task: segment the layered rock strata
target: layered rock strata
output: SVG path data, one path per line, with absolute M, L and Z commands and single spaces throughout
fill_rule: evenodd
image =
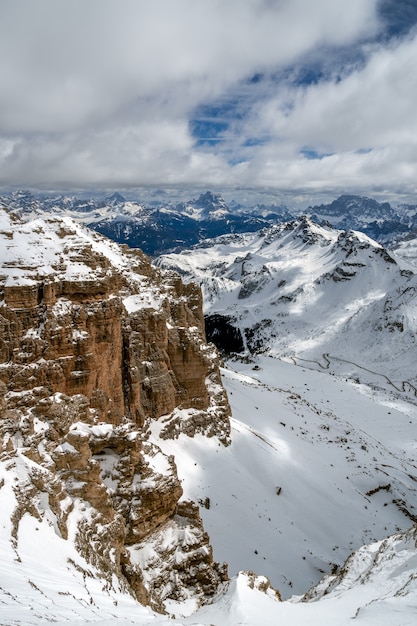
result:
M 3 461 L 10 464 L 26 463 L 28 480 L 14 487 L 16 502 L 12 540 L 18 553 L 19 521 L 25 513 L 42 518 L 46 510 L 56 519 L 55 532 L 76 544 L 79 551 L 111 587 L 115 577 L 142 601 L 162 610 L 166 598 L 179 599 L 192 592 L 198 599 L 215 592 L 219 582 L 226 577 L 224 569 L 213 563 L 210 545 L 195 506 L 180 501 L 182 490 L 174 461 L 146 438 L 151 422 L 164 416 L 164 437 L 198 432 L 217 437 L 226 446 L 229 440 L 229 405 L 221 383 L 216 352 L 205 340 L 200 290 L 195 285 L 184 285 L 176 274 L 155 269 L 140 251 L 122 248 L 66 219 L 39 220 L 26 224 L 14 221 L 6 211 L 0 209 L 0 241 L 2 252 L 0 272 L 0 431 Z M 169 549 L 155 557 L 165 564 L 156 572 L 149 560 L 138 557 L 147 541 L 155 546 L 155 536 L 170 535 Z M 183 544 L 184 531 L 193 541 Z

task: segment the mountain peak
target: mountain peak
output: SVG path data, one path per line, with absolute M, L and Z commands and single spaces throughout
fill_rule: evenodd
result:
M 391 219 L 394 213 L 389 202 L 380 202 L 368 197 L 351 194 L 345 194 L 340 196 L 329 204 L 309 207 L 308 211 L 310 215 L 324 215 L 342 218 L 347 218 L 351 220 L 354 217 L 371 220 L 386 219 Z
M 122 204 L 126 202 L 126 199 L 120 193 L 116 192 L 112 194 L 112 195 L 105 198 L 105 203 L 109 205 L 113 205 Z
M 301 239 L 303 243 L 312 245 L 317 244 L 325 245 L 333 242 L 337 233 L 330 224 L 326 225 L 319 225 L 306 214 L 302 214 L 297 219 L 287 222 L 284 227 L 284 231 L 292 232 L 296 237 Z
M 208 191 L 199 195 L 197 200 L 194 201 L 196 208 L 202 209 L 205 214 L 209 214 L 218 213 L 219 211 L 226 212 L 230 212 L 228 207 L 226 203 L 220 194 Z

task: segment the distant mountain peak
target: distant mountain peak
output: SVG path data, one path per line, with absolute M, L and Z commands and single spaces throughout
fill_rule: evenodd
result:
M 208 191 L 199 195 L 198 200 L 192 201 L 196 208 L 203 210 L 205 214 L 211 214 L 220 210 L 224 212 L 230 212 L 229 208 L 224 200 L 220 194 Z
M 107 205 L 108 204 L 114 205 L 121 204 L 126 202 L 126 199 L 120 193 L 116 192 L 110 196 L 106 197 L 105 201 Z
M 375 220 L 382 217 L 385 219 L 392 217 L 393 213 L 391 206 L 388 202 L 380 202 L 368 197 L 350 194 L 345 194 L 340 196 L 329 204 L 310 207 L 308 209 L 309 215 L 324 214 L 331 216 L 348 217 L 356 216 L 361 217 L 369 216 Z

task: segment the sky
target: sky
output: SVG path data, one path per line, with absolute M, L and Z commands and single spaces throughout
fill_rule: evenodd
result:
M 409 0 L 155 0 L 0 0 L 0 187 L 145 189 L 210 189 L 248 197 L 258 194 L 293 199 L 295 203 L 342 193 L 357 193 L 390 200 L 417 202 L 417 1 Z

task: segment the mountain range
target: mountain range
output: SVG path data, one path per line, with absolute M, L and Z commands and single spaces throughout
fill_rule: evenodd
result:
M 285 212 L 281 215 L 273 213 L 260 214 L 230 209 L 219 194 L 208 192 L 202 194 L 195 200 L 175 205 L 158 203 L 146 205 L 133 201 L 128 201 L 118 193 L 100 200 L 61 196 L 35 196 L 29 192 L 20 191 L 0 197 L 0 202 L 20 217 L 27 219 L 48 214 L 69 216 L 119 243 L 142 249 L 146 253 L 153 256 L 167 250 L 188 247 L 206 238 L 210 238 L 228 232 L 244 232 L 258 230 L 276 220 L 284 219 L 290 215 Z
M 411 364 L 414 358 L 417 329 L 417 276 L 409 263 L 358 231 L 341 231 L 326 225 L 319 225 L 305 216 L 255 233 L 226 235 L 178 254 L 161 255 L 156 261 L 159 266 L 176 270 L 187 281 L 196 281 L 202 286 L 208 337 L 220 347 L 227 348 L 232 341 L 232 352 L 256 354 L 262 353 L 297 362 L 310 362 L 313 367 L 339 374 L 347 373 L 359 380 L 373 384 L 379 381 L 385 385 L 388 376 L 392 387 L 415 389 L 417 379 Z M 412 250 L 410 241 L 397 248 Z
M 204 240 L 224 234 L 254 232 L 270 225 L 289 221 L 299 216 L 300 211 L 281 205 L 264 205 L 244 206 L 236 202 L 226 203 L 220 194 L 208 191 L 189 201 L 175 204 L 158 201 L 143 203 L 133 200 L 127 200 L 117 192 L 109 196 L 84 198 L 76 196 L 31 194 L 25 190 L 0 195 L 0 203 L 21 217 L 28 219 L 48 214 L 69 216 L 120 243 L 139 248 L 153 257 L 168 251 L 184 249 Z M 384 245 L 393 245 L 417 228 L 417 207 L 410 205 L 392 206 L 387 202 L 380 203 L 370 198 L 350 195 L 344 195 L 327 205 L 311 206 L 301 211 L 318 223 L 324 222 L 343 230 L 359 230 Z
M 358 230 L 342 230 L 302 215 L 275 224 L 273 219 L 256 232 L 230 232 L 178 253 L 162 255 L 152 265 L 140 251 L 122 247 L 81 224 L 91 218 L 91 204 L 83 202 L 75 209 L 29 203 L 23 210 L 21 197 L 6 211 L 0 211 L 1 285 L 0 395 L 2 446 L 0 482 L 0 625 L 22 625 L 98 623 L 104 626 L 125 624 L 247 626 L 346 624 L 397 626 L 413 622 L 417 610 L 416 463 L 417 382 L 415 369 L 417 241 L 411 236 L 390 251 Z M 211 195 L 180 209 L 198 224 L 207 212 L 223 220 L 226 203 Z M 105 201 L 103 211 L 133 210 L 119 195 Z M 206 335 L 223 353 L 222 368 L 213 344 L 206 343 Z
M 413 205 L 401 205 L 394 208 L 387 202 L 378 202 L 371 198 L 352 195 L 343 195 L 329 204 L 310 207 L 304 212 L 316 222 L 327 222 L 336 228 L 342 230 L 358 230 L 384 245 L 392 245 L 417 227 L 417 207 Z

